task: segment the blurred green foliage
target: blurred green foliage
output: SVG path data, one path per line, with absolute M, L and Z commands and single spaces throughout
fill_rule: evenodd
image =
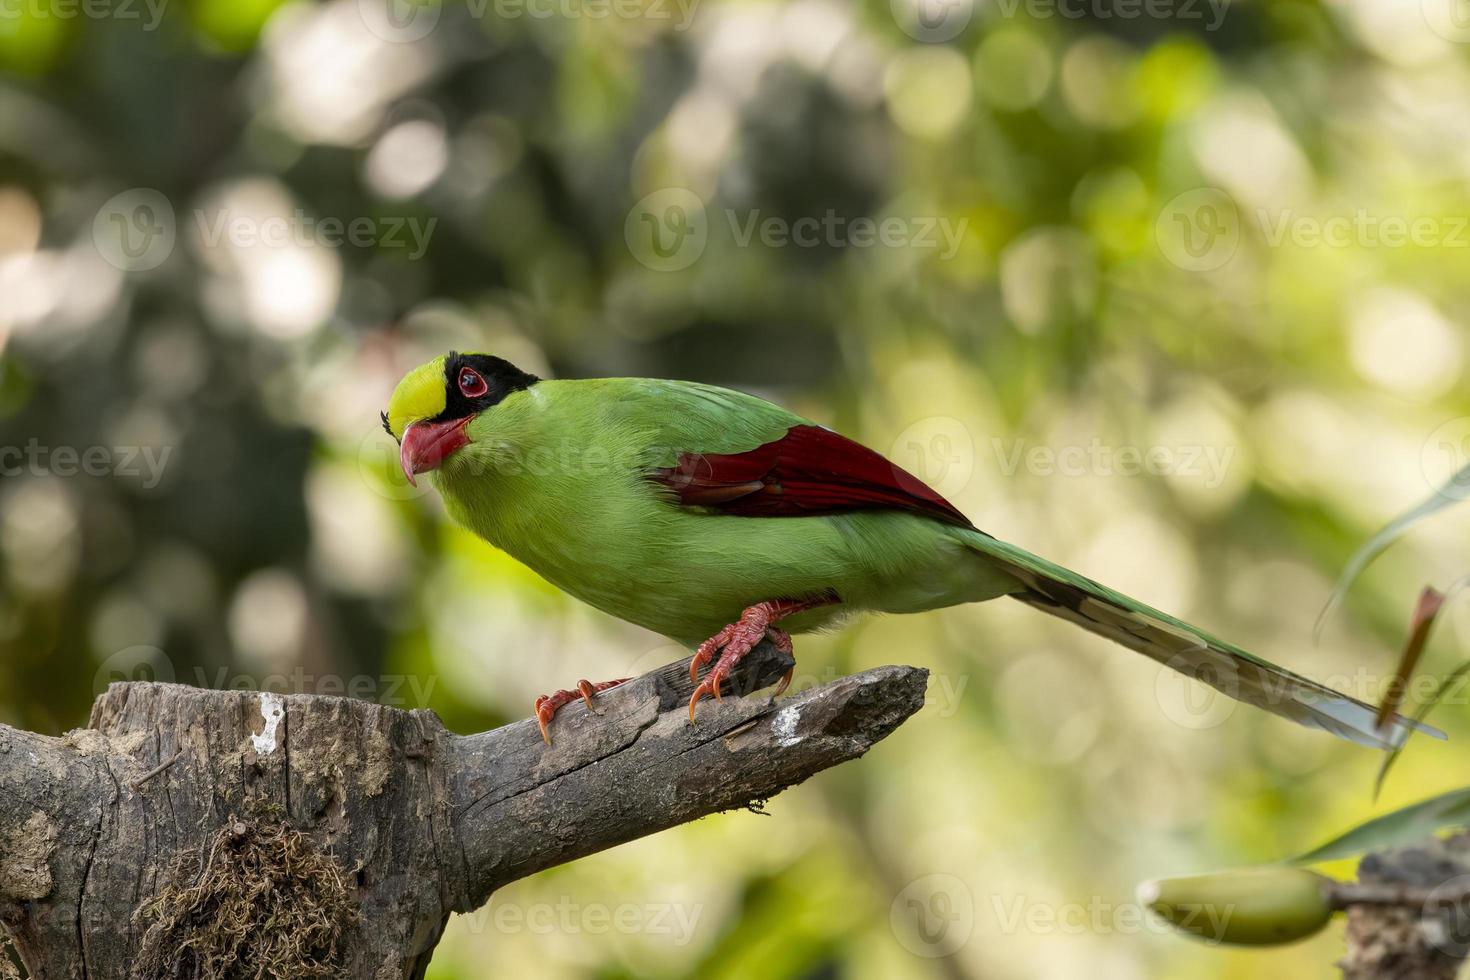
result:
M 1466 362 L 1470 69 L 1458 24 L 1435 1 L 1253 2 L 946 2 L 447 0 L 443 3 L 0 0 L 0 447 L 24 451 L 0 460 L 0 721 L 53 733 L 84 723 L 95 691 L 123 676 L 360 695 L 437 712 L 463 732 L 527 716 L 532 697 L 580 677 L 618 676 L 677 658 L 674 645 L 584 609 L 446 521 L 434 496 L 405 486 L 375 415 L 402 371 L 448 348 L 493 350 L 541 374 L 681 376 L 755 390 L 861 439 L 928 479 L 985 528 L 1209 627 L 1275 660 L 1371 698 L 1391 669 L 1417 590 L 1464 574 L 1465 507 L 1449 511 L 1371 567 L 1318 647 L 1310 628 L 1339 568 L 1366 534 L 1443 482 L 1470 457 Z M 1340 934 L 1266 954 L 1187 945 L 1139 916 L 1134 882 L 1292 854 L 1371 813 L 1372 754 L 1215 700 L 1103 642 L 998 602 L 902 620 L 873 620 L 798 644 L 802 682 L 891 661 L 932 668 L 930 707 L 867 758 L 772 801 L 769 817 L 725 814 L 517 883 L 475 916 L 456 918 L 429 976 L 778 977 L 1331 977 Z M 1382 808 L 1455 787 L 1454 742 L 1411 748 L 1388 783 Z M 1428 659 L 1440 675 L 1462 650 L 1464 612 L 1451 609 Z M 842 226 L 807 245 L 756 230 L 774 228 Z M 1435 718 L 1463 740 L 1463 695 Z M 896 229 L 888 242 L 860 242 L 859 218 Z M 99 448 L 90 474 L 56 450 Z

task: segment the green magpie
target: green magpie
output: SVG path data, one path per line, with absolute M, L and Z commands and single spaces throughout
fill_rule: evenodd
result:
M 714 661 L 688 703 L 691 721 L 703 696 L 720 697 L 721 684 L 737 662 L 765 637 L 789 653 L 792 633 L 819 630 L 862 612 L 912 613 L 1007 596 L 1122 644 L 1247 704 L 1371 747 L 1395 748 L 1413 727 L 1443 738 L 1442 733 L 1397 715 L 1379 728 L 1374 707 L 1260 659 L 1199 629 L 977 529 L 964 514 L 923 482 L 868 448 L 754 395 L 698 383 L 637 378 L 542 380 L 489 353 L 448 353 L 409 372 L 396 387 L 381 421 L 400 446 L 401 465 L 410 482 L 429 472 L 452 518 L 569 594 L 603 611 L 694 648 L 691 676 Z M 534 712 L 549 745 L 548 725 L 560 707 L 623 682 L 577 683 L 577 687 L 538 698 Z

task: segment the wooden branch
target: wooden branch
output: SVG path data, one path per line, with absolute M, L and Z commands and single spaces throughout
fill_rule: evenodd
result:
M 471 911 L 510 880 L 720 810 L 752 806 L 827 767 L 863 754 L 922 706 L 927 672 L 913 667 L 882 667 L 778 700 L 746 694 L 776 681 L 792 661 L 765 643 L 736 670 L 721 701 L 702 701 L 696 726 L 687 721 L 688 661 L 662 668 L 598 696 L 596 716 L 579 703 L 564 708 L 553 724 L 554 746 L 545 747 L 533 720 L 465 738 L 447 733 L 433 712 L 399 710 L 344 698 L 202 690 L 173 684 L 115 683 L 94 705 L 90 727 L 57 740 L 0 726 L 0 916 L 32 978 L 153 979 L 149 965 L 217 944 L 245 943 L 248 956 L 277 956 L 283 975 L 307 975 L 307 967 L 327 966 L 331 975 L 387 980 L 421 977 L 451 911 Z M 290 915 L 312 924 L 302 941 L 265 949 L 266 939 L 291 933 Z
M 532 721 L 453 741 L 450 772 L 458 775 L 451 791 L 465 848 L 467 909 L 478 906 L 497 888 L 532 873 L 714 812 L 751 805 L 840 762 L 860 756 L 922 706 L 928 672 L 914 667 L 886 667 L 843 678 L 772 705 L 769 699 L 732 697 L 700 702 L 697 725 L 688 724 L 686 706 L 693 689 L 685 660 L 601 695 L 603 715 L 593 721 L 581 706 L 557 717 L 552 750 L 546 751 Z M 767 644 L 743 682 L 761 687 L 778 679 L 791 661 Z
M 1359 864 L 1359 882 L 1335 885 L 1331 896 L 1337 905 L 1347 908 L 1347 952 L 1340 965 L 1345 980 L 1455 980 L 1470 952 L 1470 835 L 1464 834 L 1444 840 L 1433 839 L 1420 845 L 1368 854 Z

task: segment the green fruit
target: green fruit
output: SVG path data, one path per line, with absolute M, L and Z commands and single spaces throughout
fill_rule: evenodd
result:
M 1335 912 L 1327 892 L 1332 880 L 1306 869 L 1283 866 L 1271 866 L 1155 880 L 1141 885 L 1138 891 L 1139 902 L 1182 931 L 1212 942 L 1245 945 L 1266 945 L 1293 942 L 1320 932 Z

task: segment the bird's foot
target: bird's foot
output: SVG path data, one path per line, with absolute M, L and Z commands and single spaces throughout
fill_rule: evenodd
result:
M 595 714 L 600 713 L 594 705 L 593 698 L 595 694 L 624 683 L 628 678 L 618 679 L 593 683 L 585 679 L 579 681 L 575 689 L 562 690 L 537 698 L 534 704 L 534 711 L 543 739 L 547 745 L 551 744 L 548 726 L 560 708 L 580 698 L 585 702 L 589 711 Z
M 697 680 L 699 668 L 714 658 L 718 650 L 719 656 L 705 680 L 694 690 L 689 703 L 689 721 L 694 722 L 696 705 L 705 696 L 713 695 L 716 700 L 721 700 L 721 685 L 736 665 L 768 634 L 774 645 L 784 653 L 792 654 L 793 646 L 790 634 L 773 626 L 776 621 L 804 610 L 827 604 L 831 600 L 813 601 L 779 600 L 759 603 L 745 609 L 738 621 L 727 626 L 699 646 L 691 662 L 690 672 L 691 680 Z M 793 672 L 793 667 L 782 678 L 775 692 L 778 696 L 789 685 Z

